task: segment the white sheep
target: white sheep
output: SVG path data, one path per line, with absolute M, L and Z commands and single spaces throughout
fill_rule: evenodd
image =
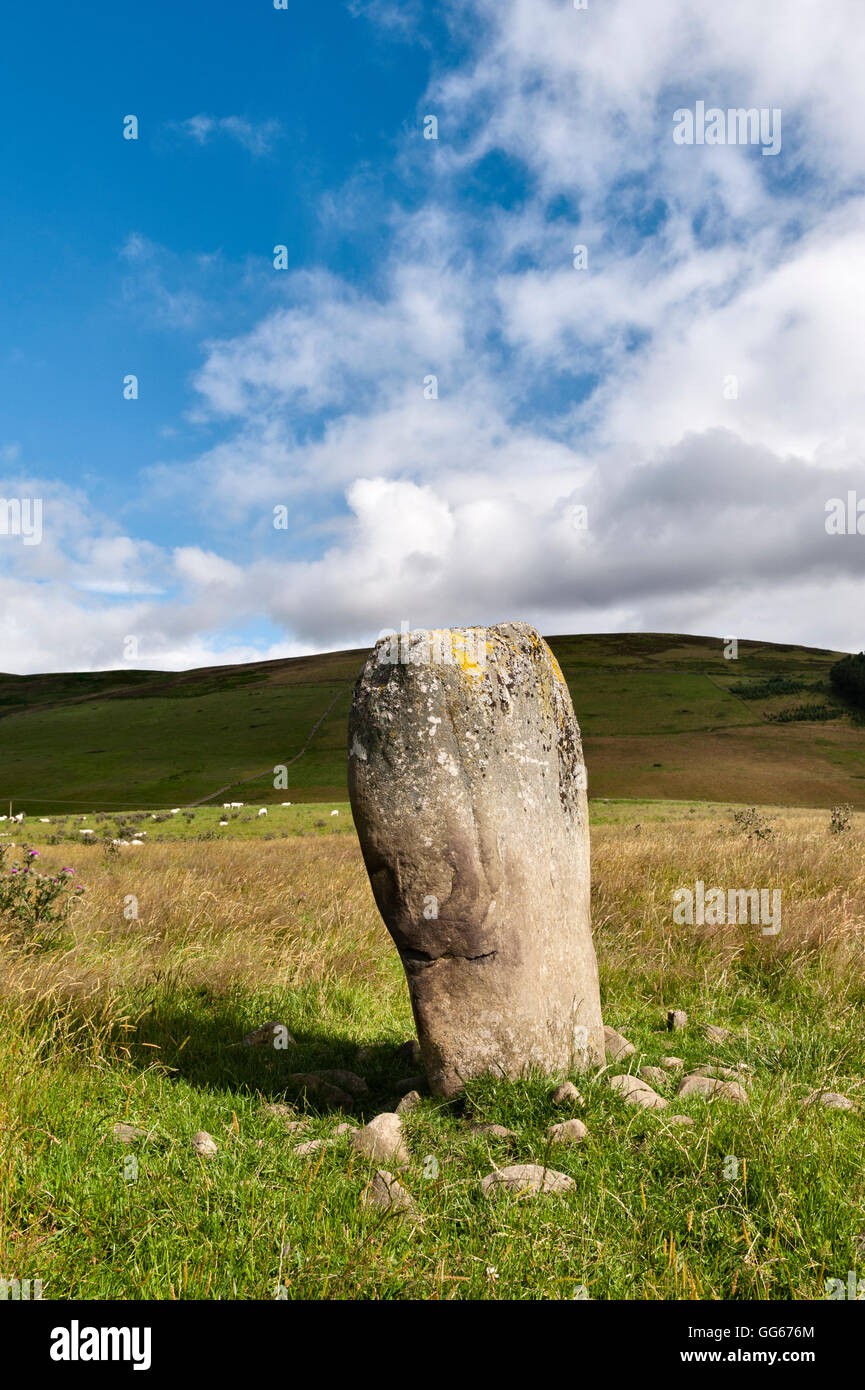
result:
M 180 810 L 180 808 L 173 808 L 170 813 L 172 815 L 178 814 Z
M 223 809 L 231 809 L 233 803 L 223 803 Z
M 92 829 L 87 828 L 79 830 L 79 833 L 83 835 L 93 835 L 94 833 Z
M 339 813 L 338 809 L 333 809 L 330 813 L 332 817 L 337 815 L 338 817 Z
M 267 816 L 268 813 L 266 808 L 261 808 L 258 812 L 258 817 Z
M 281 806 L 286 807 L 290 807 L 292 803 L 290 802 L 284 802 L 286 803 L 281 803 Z

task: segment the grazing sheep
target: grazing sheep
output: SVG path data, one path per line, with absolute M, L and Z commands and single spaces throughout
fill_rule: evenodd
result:
M 233 803 L 223 803 L 223 809 L 231 809 Z
M 258 817 L 267 816 L 268 813 L 266 808 L 261 808 L 258 812 Z
M 94 835 L 94 830 L 87 828 L 83 829 L 79 829 L 79 833 L 83 835 Z
M 330 813 L 332 817 L 337 815 L 338 817 L 339 813 L 338 809 L 333 809 Z
M 175 808 L 171 809 L 170 814 L 173 815 L 178 814 L 180 810 L 180 808 Z

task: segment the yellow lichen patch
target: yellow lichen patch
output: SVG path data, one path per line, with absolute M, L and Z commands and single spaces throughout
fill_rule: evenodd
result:
M 563 673 L 555 656 L 551 652 L 551 660 L 553 671 L 559 681 L 566 686 L 566 682 Z
M 471 680 L 481 680 L 486 673 L 486 660 L 491 644 L 480 637 L 467 640 L 463 633 L 451 632 L 451 652 L 454 661 Z

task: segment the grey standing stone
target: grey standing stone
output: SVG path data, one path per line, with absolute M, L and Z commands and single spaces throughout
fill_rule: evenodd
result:
M 395 1113 L 402 1115 L 403 1114 L 410 1113 L 417 1109 L 421 1102 L 421 1094 L 416 1090 L 411 1090 L 404 1094 L 396 1107 Z
M 412 633 L 379 641 L 356 684 L 349 722 L 349 789 L 353 813 L 376 902 L 403 961 L 429 1085 L 435 1095 L 453 1095 L 472 1077 L 489 1072 L 515 1078 L 531 1068 L 560 1073 L 602 1062 L 603 1038 L 596 958 L 590 930 L 589 840 L 585 770 L 580 735 L 566 682 L 547 644 L 528 624 L 512 623 L 491 628 Z

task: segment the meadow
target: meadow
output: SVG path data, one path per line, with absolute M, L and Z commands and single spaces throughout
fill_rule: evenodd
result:
M 636 1054 L 575 1080 L 584 1104 L 564 1111 L 550 1100 L 555 1078 L 473 1082 L 453 1103 L 425 1096 L 403 1123 L 413 1160 L 400 1178 L 415 1200 L 414 1214 L 384 1214 L 361 1201 L 373 1169 L 334 1130 L 397 1104 L 400 1080 L 416 1069 L 399 1051 L 414 1032 L 401 965 L 375 908 L 349 818 L 318 806 L 290 833 L 239 820 L 224 839 L 168 821 L 154 827 L 167 838 L 136 849 L 41 843 L 42 869 L 71 865 L 87 891 L 75 902 L 65 938 L 50 952 L 3 949 L 0 994 L 0 1276 L 42 1279 L 44 1298 L 800 1299 L 825 1297 L 826 1282 L 865 1264 L 865 1183 L 861 1162 L 865 1061 L 865 817 L 833 835 L 827 811 L 766 812 L 773 833 L 757 838 L 722 805 L 593 802 L 593 918 L 605 1020 L 635 1043 Z M 658 1062 L 671 1053 L 691 1067 L 706 1063 L 748 1067 L 747 1104 L 676 1095 L 671 1074 L 666 1112 L 629 1108 L 609 1084 L 609 1075 Z M 783 928 L 774 938 L 751 926 L 685 927 L 673 924 L 672 891 L 696 882 L 782 889 Z M 547 1163 L 577 1180 L 575 1192 L 531 1200 L 481 1196 L 481 1178 L 496 1166 L 520 1161 Z M 343 1109 L 315 1103 L 289 1078 L 320 1068 L 348 1068 L 365 1078 L 369 1090 Z M 246 1033 L 269 1020 L 283 1021 L 293 1039 L 286 1049 L 243 1045 Z M 584 1144 L 551 1148 L 546 1129 L 573 1114 L 588 1126 Z M 846 1112 L 801 1105 L 816 1087 L 845 1093 L 857 1106 Z M 213 1135 L 219 1152 L 202 1158 L 190 1142 L 199 1129 Z M 515 1136 L 502 1140 L 470 1131 L 475 1122 L 504 1124 Z M 688 1011 L 687 1029 L 668 1033 L 665 1018 L 672 1007 Z M 129 1146 L 112 1138 L 122 1121 L 143 1131 Z M 297 1143 L 321 1137 L 332 1141 L 313 1155 L 296 1154 Z M 731 1030 L 721 1045 L 706 1040 L 707 1023 Z M 692 1117 L 689 1129 L 667 1123 L 673 1113 Z
M 351 651 L 177 673 L 126 670 L 0 677 L 0 809 L 40 816 L 211 805 L 233 800 L 278 807 L 280 802 L 337 804 L 346 800 L 345 728 L 353 686 L 368 653 Z M 549 640 L 569 685 L 582 733 L 593 798 L 754 802 L 821 808 L 843 801 L 865 811 L 865 741 L 859 716 L 833 693 L 827 676 L 839 652 L 742 641 L 733 660 L 721 638 L 642 633 L 553 636 Z M 282 783 L 274 784 L 277 768 L 286 768 Z

